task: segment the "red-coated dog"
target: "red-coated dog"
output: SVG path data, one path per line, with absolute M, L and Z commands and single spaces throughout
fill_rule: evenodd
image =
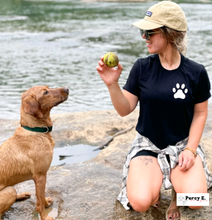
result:
M 11 137 L 0 146 L 0 220 L 3 213 L 7 211 L 16 200 L 26 199 L 30 197 L 30 193 L 23 193 L 18 195 L 14 187 L 15 184 L 28 180 L 33 179 L 35 183 L 37 202 L 36 207 L 41 216 L 41 220 L 53 220 L 53 218 L 48 216 L 47 215 L 44 208 L 50 206 L 53 202 L 51 198 L 45 198 L 46 175 L 51 163 L 53 156 L 54 141 L 51 134 L 52 126 L 52 122 L 50 116 L 50 110 L 55 106 L 67 100 L 70 91 L 66 88 L 61 88 L 51 89 L 46 86 L 37 86 L 31 88 L 22 94 L 21 119 L 20 121 L 21 127 L 17 128 L 13 136 Z

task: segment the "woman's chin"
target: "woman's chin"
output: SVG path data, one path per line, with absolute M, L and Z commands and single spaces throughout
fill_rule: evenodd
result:
M 154 50 L 148 49 L 148 51 L 150 54 L 154 54 L 156 52 L 152 51 Z

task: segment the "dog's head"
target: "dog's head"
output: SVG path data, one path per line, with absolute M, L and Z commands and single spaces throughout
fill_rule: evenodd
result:
M 56 88 L 52 89 L 47 86 L 37 86 L 31 88 L 22 94 L 22 103 L 21 110 L 25 113 L 35 117 L 39 119 L 42 119 L 48 117 L 51 109 L 55 106 L 56 106 L 65 101 L 68 99 L 69 92 L 68 88 Z

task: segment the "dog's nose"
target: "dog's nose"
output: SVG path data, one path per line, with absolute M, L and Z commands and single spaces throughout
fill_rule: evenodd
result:
M 65 87 L 64 89 L 63 87 L 63 91 L 68 94 L 69 94 L 69 89 Z

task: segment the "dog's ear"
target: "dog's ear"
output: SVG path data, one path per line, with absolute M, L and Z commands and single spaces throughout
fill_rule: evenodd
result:
M 43 114 L 40 109 L 38 101 L 36 100 L 36 96 L 32 93 L 30 94 L 22 97 L 22 104 L 24 112 L 33 116 L 40 119 L 43 118 Z

